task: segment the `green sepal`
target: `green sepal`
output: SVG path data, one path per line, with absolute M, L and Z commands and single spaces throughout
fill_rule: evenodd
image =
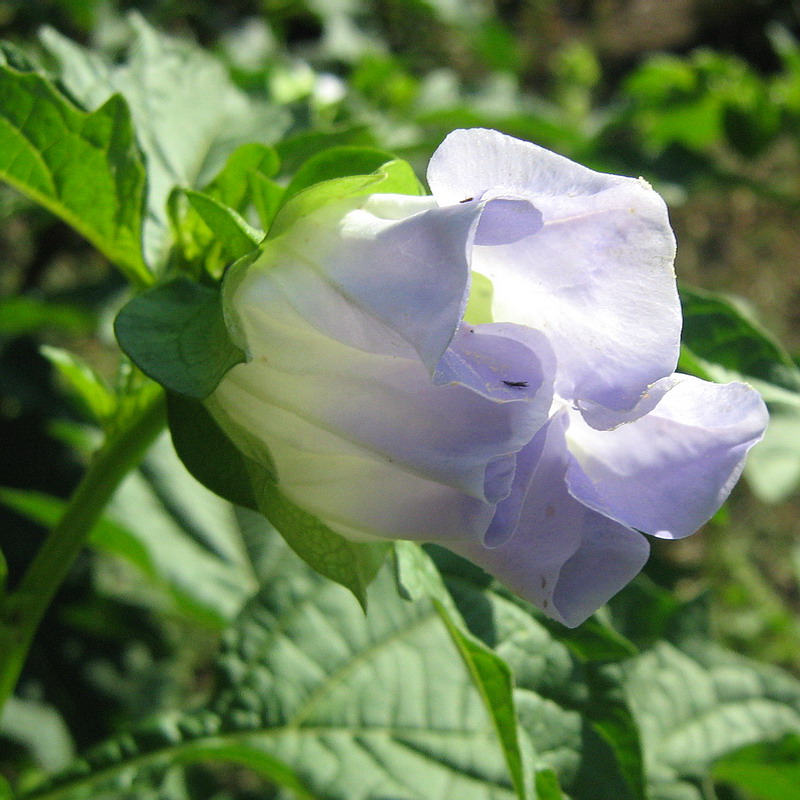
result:
M 387 164 L 397 161 L 392 153 L 369 147 L 341 146 L 327 149 L 311 157 L 297 171 L 286 188 L 284 202 L 302 191 L 317 184 L 344 177 L 374 174 Z M 421 194 L 423 189 L 415 177 L 413 182 L 409 179 L 407 188 L 412 191 L 402 193 Z
M 272 523 L 295 553 L 317 572 L 349 589 L 366 613 L 367 605 L 367 588 L 377 574 L 386 559 L 392 544 L 386 542 L 354 542 L 333 531 L 315 516 L 296 505 L 281 492 L 277 484 L 258 468 L 253 468 L 253 462 L 249 462 L 251 469 L 251 478 L 258 504 L 258 510 Z
M 175 450 L 186 468 L 206 488 L 233 504 L 256 510 L 258 506 L 252 487 L 245 457 L 218 425 L 202 402 L 169 391 L 167 395 L 168 422 Z
M 378 171 L 368 175 L 350 175 L 320 182 L 301 191 L 292 197 L 280 208 L 268 233 L 268 239 L 275 238 L 290 229 L 294 223 L 328 203 L 355 198 L 375 193 L 387 193 L 406 194 L 418 196 L 420 192 L 419 182 L 409 164 L 400 160 L 386 162 Z
M 334 532 L 313 515 L 301 509 L 283 495 L 275 479 L 267 450 L 256 439 L 227 419 L 222 411 L 210 403 L 215 410 L 214 416 L 205 405 L 195 400 L 171 394 L 168 398 L 169 423 L 176 451 L 191 474 L 207 488 L 229 501 L 261 512 L 280 533 L 293 550 L 313 569 L 350 590 L 362 606 L 366 609 L 366 590 L 383 563 L 391 545 L 383 542 L 369 543 L 353 542 Z M 226 420 L 221 426 L 216 419 Z
M 235 365 L 245 360 L 245 354 L 230 340 L 225 323 L 219 291 L 181 277 L 137 295 L 120 312 L 115 321 L 115 331 L 121 348 L 143 372 L 169 390 L 195 399 L 203 399 L 212 393 L 226 372 Z

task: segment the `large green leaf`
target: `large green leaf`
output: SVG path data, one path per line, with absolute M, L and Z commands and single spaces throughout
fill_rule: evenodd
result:
M 757 495 L 766 502 L 777 502 L 787 498 L 800 480 L 800 412 L 800 371 L 790 356 L 754 317 L 752 313 L 740 300 L 715 293 L 682 287 L 681 294 L 684 316 L 684 350 L 679 368 L 705 378 L 722 382 L 739 379 L 748 381 L 760 392 L 769 406 L 771 422 L 763 440 L 755 446 L 749 456 L 745 474 Z
M 778 742 L 761 743 L 748 746 L 722 759 L 715 764 L 713 774 L 716 780 L 745 789 L 756 800 L 786 800 L 796 794 L 800 785 L 800 737 L 796 734 L 789 734 Z
M 586 630 L 576 646 L 572 632 L 543 623 L 527 604 L 498 592 L 483 583 L 479 574 L 462 560 L 435 554 L 446 573 L 446 584 L 471 631 L 494 650 L 511 667 L 516 687 L 514 694 L 522 736 L 523 751 L 528 748 L 527 759 L 537 774 L 545 772 L 536 782 L 548 786 L 547 770 L 552 770 L 567 793 L 577 800 L 643 800 L 646 796 L 645 777 L 636 724 L 622 691 L 622 683 L 605 662 L 630 656 L 633 648 L 616 634 L 608 634 L 599 623 Z M 568 645 L 556 638 L 562 632 Z
M 305 567 L 279 538 L 259 528 L 263 590 L 225 637 L 219 664 L 218 690 L 208 707 L 200 711 L 172 714 L 99 747 L 48 786 L 23 796 L 30 798 L 66 798 L 79 791 L 97 796 L 114 780 L 121 781 L 160 763 L 220 760 L 241 763 L 287 789 L 291 797 L 319 800 L 510 800 L 515 797 L 492 722 L 462 658 L 430 601 L 407 602 L 398 597 L 390 571 L 385 569 L 370 589 L 370 612 L 365 616 L 349 593 Z M 256 516 L 249 513 L 250 525 L 258 525 Z
M 533 789 L 530 783 L 530 764 L 526 763 L 519 743 L 519 734 L 513 697 L 513 686 L 511 673 L 507 663 L 477 637 L 470 633 L 446 588 L 441 575 L 430 557 L 418 544 L 408 541 L 399 541 L 394 544 L 396 579 L 401 596 L 414 600 L 425 598 L 432 599 L 478 687 L 491 714 L 518 797 L 522 799 L 532 796 Z
M 641 730 L 649 779 L 654 800 L 700 800 L 704 796 L 698 787 L 710 773 L 714 762 L 746 746 L 761 742 L 776 742 L 789 733 L 800 734 L 800 684 L 777 670 L 748 661 L 699 640 L 682 651 L 662 641 L 625 668 L 625 686 Z
M 157 32 L 135 14 L 130 19 L 136 36 L 125 62 L 117 63 L 84 49 L 49 28 L 42 33 L 42 41 L 60 63 L 60 80 L 88 108 L 97 108 L 116 92 L 124 96 L 130 107 L 139 143 L 147 158 L 148 174 L 147 218 L 145 224 L 145 252 L 149 263 L 155 266 L 163 263 L 170 240 L 166 211 L 167 198 L 174 187 L 201 189 L 218 173 L 228 157 L 239 145 L 252 142 L 269 144 L 278 140 L 289 125 L 289 115 L 273 104 L 251 100 L 234 86 L 222 64 L 216 59 L 190 43 L 171 38 Z
M 137 148 L 128 108 L 122 99 L 109 91 L 91 114 L 80 110 L 39 73 L 19 71 L 7 65 L 0 53 L 0 178 L 60 217 L 84 236 L 138 285 L 148 285 L 152 280 L 142 258 L 142 232 L 145 179 L 145 170 Z
M 738 299 L 707 291 L 681 286 L 681 298 L 684 318 L 683 341 L 693 356 L 712 373 L 713 379 L 725 379 L 725 371 L 761 381 L 794 392 L 800 391 L 800 371 L 782 347 L 759 323 L 748 308 Z

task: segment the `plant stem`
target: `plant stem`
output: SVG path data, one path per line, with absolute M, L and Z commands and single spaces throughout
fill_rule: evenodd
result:
M 166 422 L 166 405 L 163 391 L 150 385 L 146 390 L 147 396 L 124 428 L 111 435 L 97 454 L 71 498 L 60 521 L 51 531 L 12 594 L 7 597 L 0 613 L 0 710 L 14 688 L 40 621 L 110 499 L 125 476 L 136 467 Z

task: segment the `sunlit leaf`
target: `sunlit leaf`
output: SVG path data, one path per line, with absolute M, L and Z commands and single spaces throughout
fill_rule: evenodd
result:
M 138 285 L 149 285 L 151 277 L 143 261 L 141 240 L 145 181 L 145 170 L 136 143 L 127 104 L 120 97 L 109 91 L 91 114 L 79 109 L 38 72 L 20 72 L 5 64 L 0 54 L 0 178 L 61 218 L 86 238 Z
M 98 747 L 52 783 L 23 797 L 66 798 L 78 790 L 96 794 L 127 776 L 158 764 L 216 760 L 236 762 L 287 788 L 293 797 L 321 800 L 510 800 L 514 795 L 492 723 L 460 655 L 431 602 L 408 603 L 395 593 L 391 573 L 386 569 L 370 589 L 370 612 L 365 616 L 349 593 L 305 567 L 274 534 L 265 554 L 264 589 L 226 636 L 219 662 L 218 689 L 207 709 L 171 714 Z
M 60 62 L 60 81 L 88 108 L 97 108 L 116 92 L 124 96 L 130 107 L 139 143 L 147 159 L 148 175 L 147 217 L 145 225 L 145 251 L 149 264 L 160 265 L 164 261 L 170 240 L 166 211 L 167 197 L 174 187 L 202 189 L 219 172 L 228 157 L 239 145 L 252 142 L 269 144 L 278 140 L 289 125 L 288 115 L 273 104 L 252 100 L 234 86 L 222 64 L 196 46 L 158 33 L 136 14 L 129 18 L 136 35 L 125 62 L 115 63 L 72 42 L 49 28 L 41 34 L 44 45 Z
M 536 771 L 553 769 L 566 793 L 581 800 L 643 800 L 646 796 L 646 786 L 637 728 L 623 693 L 623 685 L 617 673 L 608 671 L 605 662 L 584 661 L 553 633 L 564 631 L 566 641 L 570 641 L 571 633 L 556 627 L 552 634 L 529 605 L 514 598 L 504 596 L 483 585 L 474 569 L 460 560 L 444 560 L 437 558 L 446 568 L 446 583 L 469 629 L 508 663 L 514 676 L 517 713 L 522 734 L 521 744 L 529 749 L 527 760 Z M 630 643 L 622 648 L 620 636 L 607 636 L 598 625 L 593 633 L 589 630 L 580 646 L 584 651 L 598 655 L 602 652 L 624 658 L 631 653 Z M 596 646 L 590 644 L 593 635 L 599 639 Z M 606 643 L 615 639 L 616 645 L 611 647 Z
M 745 660 L 706 643 L 700 643 L 688 653 L 661 641 L 626 668 L 626 689 L 642 734 L 648 774 L 655 800 L 680 796 L 700 800 L 701 796 L 694 786 L 709 774 L 715 761 L 746 746 L 761 742 L 776 742 L 789 733 L 800 734 L 800 684 L 777 670 Z

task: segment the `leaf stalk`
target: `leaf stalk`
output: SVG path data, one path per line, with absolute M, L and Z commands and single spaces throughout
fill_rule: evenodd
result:
M 127 424 L 111 435 L 97 454 L 72 496 L 61 519 L 50 532 L 14 591 L 6 597 L 0 612 L 0 710 L 13 691 L 39 624 L 48 607 L 109 501 L 126 475 L 139 464 L 147 450 L 166 424 L 165 392 L 151 383 L 145 390 L 146 396 Z

